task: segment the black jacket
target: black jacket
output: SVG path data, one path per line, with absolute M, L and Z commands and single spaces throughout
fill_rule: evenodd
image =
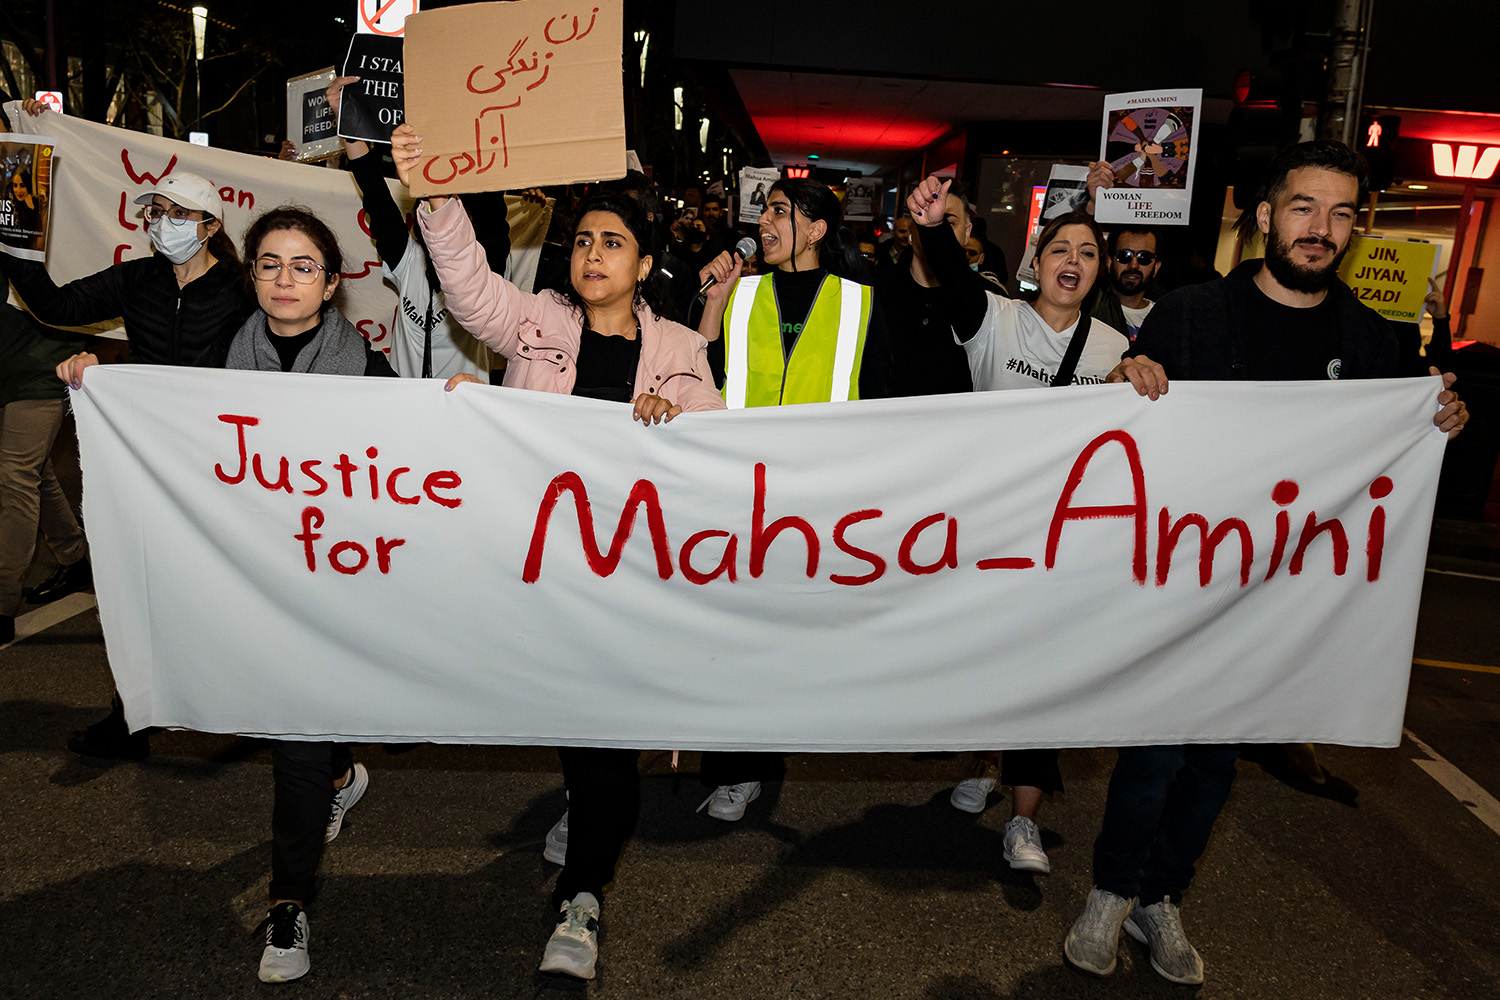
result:
M 41 322 L 59 326 L 77 326 L 120 317 L 131 345 L 131 359 L 133 363 L 190 366 L 212 366 L 255 306 L 240 264 L 222 258 L 206 273 L 179 289 L 170 261 L 155 252 L 149 257 L 127 260 L 88 276 L 58 287 L 40 264 L 28 261 L 7 262 L 11 280 L 32 313 Z
M 1244 319 L 1250 296 L 1261 294 L 1252 281 L 1263 265 L 1261 260 L 1248 260 L 1224 277 L 1207 283 L 1182 287 L 1156 302 L 1127 356 L 1144 355 L 1162 365 L 1170 380 L 1240 380 L 1249 378 L 1244 363 L 1246 341 L 1254 333 L 1246 329 Z M 1399 375 L 1397 336 L 1390 322 L 1357 300 L 1347 285 L 1335 277 L 1329 288 L 1339 326 L 1341 379 L 1384 378 Z

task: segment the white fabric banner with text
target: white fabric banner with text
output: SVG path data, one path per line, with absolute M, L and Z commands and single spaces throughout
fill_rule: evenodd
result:
M 1252 741 L 1395 746 L 1400 736 L 1432 505 L 1445 438 L 1432 426 L 1437 378 L 1334 383 L 1178 383 L 1154 404 L 1124 386 L 1089 386 L 690 414 L 645 428 L 622 405 L 511 389 L 378 379 L 114 366 L 92 369 L 74 396 L 85 477 L 85 508 L 107 649 L 130 724 L 306 738 L 799 750 L 934 750 Z

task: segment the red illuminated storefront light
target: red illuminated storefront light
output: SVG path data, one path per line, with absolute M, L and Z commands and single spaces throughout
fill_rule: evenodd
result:
M 1482 147 L 1475 145 L 1434 141 L 1431 145 L 1434 171 L 1437 176 L 1442 177 L 1478 180 L 1487 180 L 1493 177 L 1500 164 L 1500 146 Z

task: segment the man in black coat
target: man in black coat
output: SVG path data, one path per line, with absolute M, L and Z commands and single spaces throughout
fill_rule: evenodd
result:
M 1266 238 L 1266 260 L 1245 262 L 1222 279 L 1181 289 L 1162 298 L 1146 318 L 1128 355 L 1108 378 L 1129 383 L 1153 400 L 1168 390 L 1168 377 L 1196 380 L 1289 380 L 1397 377 L 1400 373 L 1396 334 L 1389 322 L 1359 302 L 1335 274 L 1349 245 L 1368 174 L 1363 157 L 1339 142 L 1313 141 L 1292 147 L 1277 156 L 1261 189 L 1252 225 Z M 1065 942 L 1065 955 L 1073 966 L 1102 976 L 1113 972 L 1121 929 L 1150 947 L 1152 968 L 1174 983 L 1201 984 L 1204 963 L 1184 934 L 1178 906 L 1233 783 L 1237 746 L 1180 745 L 1120 748 L 1092 861 L 1095 886 Z M 1454 375 L 1444 375 L 1434 423 L 1452 436 L 1468 419 L 1466 407 L 1451 390 Z

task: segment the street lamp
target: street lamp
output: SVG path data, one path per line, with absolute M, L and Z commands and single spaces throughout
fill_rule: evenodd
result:
M 199 5 L 191 8 L 192 15 L 195 51 L 195 87 L 197 131 L 201 131 L 202 125 L 201 102 L 201 63 L 204 57 L 206 28 L 208 12 L 206 7 Z

